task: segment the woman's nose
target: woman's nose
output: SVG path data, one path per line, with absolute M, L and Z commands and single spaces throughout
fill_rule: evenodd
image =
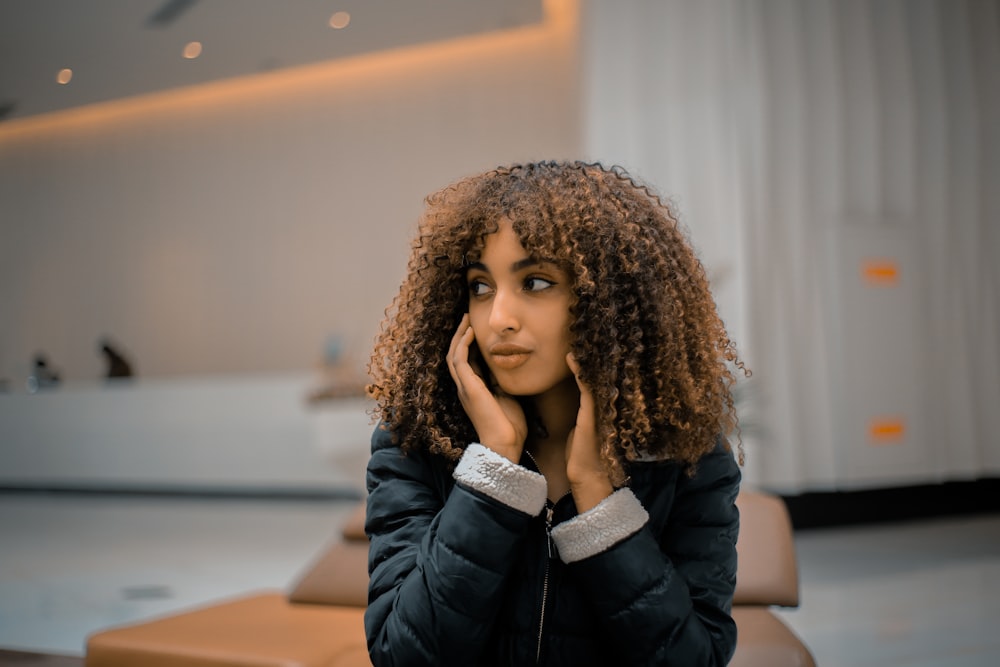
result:
M 517 307 L 516 296 L 506 290 L 498 289 L 494 296 L 490 313 L 489 324 L 491 328 L 498 333 L 508 330 L 513 330 L 515 331 L 519 329 L 519 320 L 517 314 Z

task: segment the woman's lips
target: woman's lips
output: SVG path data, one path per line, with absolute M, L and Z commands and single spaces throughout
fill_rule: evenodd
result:
M 512 370 L 524 364 L 528 359 L 530 354 L 530 350 L 513 344 L 499 344 L 490 348 L 489 353 L 495 367 L 506 370 Z

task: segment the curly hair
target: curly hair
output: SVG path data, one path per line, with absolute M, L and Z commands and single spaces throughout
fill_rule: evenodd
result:
M 747 374 L 717 312 L 705 272 L 667 202 L 620 168 L 581 162 L 540 162 L 503 167 L 459 181 L 427 197 L 417 236 L 412 243 L 407 275 L 386 314 L 368 366 L 372 381 L 367 390 L 377 403 L 376 412 L 397 436 L 404 432 L 403 449 L 422 448 L 456 461 L 476 434 L 462 406 L 445 361 L 450 342 L 469 302 L 465 267 L 478 260 L 487 238 L 507 219 L 528 254 L 558 264 L 572 279 L 570 346 L 581 367 L 581 379 L 594 393 L 603 458 L 614 479 L 623 480 L 625 462 L 640 459 L 675 459 L 693 465 L 738 426 L 731 389 L 735 382 L 732 364 Z

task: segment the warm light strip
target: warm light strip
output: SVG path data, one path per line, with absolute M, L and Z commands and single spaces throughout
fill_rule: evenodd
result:
M 33 133 L 46 133 L 81 125 L 118 123 L 130 116 L 138 116 L 167 109 L 222 104 L 244 97 L 281 94 L 275 88 L 332 85 L 331 80 L 360 78 L 374 80 L 382 74 L 397 73 L 402 69 L 425 70 L 484 55 L 495 54 L 500 57 L 523 48 L 567 38 L 577 25 L 579 0 L 543 0 L 543 21 L 538 24 L 349 57 L 325 62 L 242 76 L 166 91 L 152 93 L 21 118 L 10 119 L 0 124 L 0 140 L 16 137 L 20 140 Z

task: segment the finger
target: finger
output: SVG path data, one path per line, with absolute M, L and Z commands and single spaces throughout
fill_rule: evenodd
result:
M 577 427 L 586 428 L 592 430 L 596 421 L 594 413 L 594 402 L 593 395 L 589 388 L 583 381 L 580 374 L 581 368 L 573 353 L 569 353 L 566 358 L 567 364 L 574 375 L 580 392 L 580 406 L 577 417 Z
M 580 394 L 579 408 L 576 417 L 576 422 L 568 437 L 566 453 L 567 475 L 572 483 L 588 479 L 600 479 L 605 472 L 600 453 L 600 440 L 596 431 L 596 421 L 595 404 L 592 393 L 581 377 L 581 366 L 571 352 L 566 358 L 567 365 L 574 374 Z M 604 494 L 603 485 L 597 495 Z M 593 505 L 588 499 L 587 504 Z
M 581 394 L 582 399 L 585 395 L 587 399 L 592 401 L 592 394 L 588 386 L 583 381 L 581 377 L 581 368 L 573 353 L 568 353 L 566 357 L 566 362 L 574 376 Z
M 459 383 L 458 371 L 457 367 L 468 359 L 468 343 L 464 340 L 470 336 L 471 328 L 469 324 L 469 315 L 465 314 L 459 324 L 451 341 L 446 361 L 450 372 L 455 381 Z
M 467 312 L 462 318 L 456 329 L 454 334 L 451 340 L 449 350 L 447 356 L 447 361 L 450 366 L 463 336 L 469 327 L 469 316 Z
M 459 391 L 459 398 L 465 403 L 471 396 L 490 395 L 489 390 L 482 378 L 470 363 L 469 352 L 471 346 L 475 340 L 475 333 L 470 325 L 460 335 L 456 335 L 454 350 L 450 357 L 449 369 Z
M 504 394 L 502 390 L 499 386 L 494 375 L 485 364 L 480 354 L 475 358 L 469 357 L 469 365 L 493 394 L 498 395 Z
M 566 355 L 566 362 L 577 381 L 578 385 L 582 386 L 582 382 L 580 378 L 580 366 L 574 354 L 571 352 Z

